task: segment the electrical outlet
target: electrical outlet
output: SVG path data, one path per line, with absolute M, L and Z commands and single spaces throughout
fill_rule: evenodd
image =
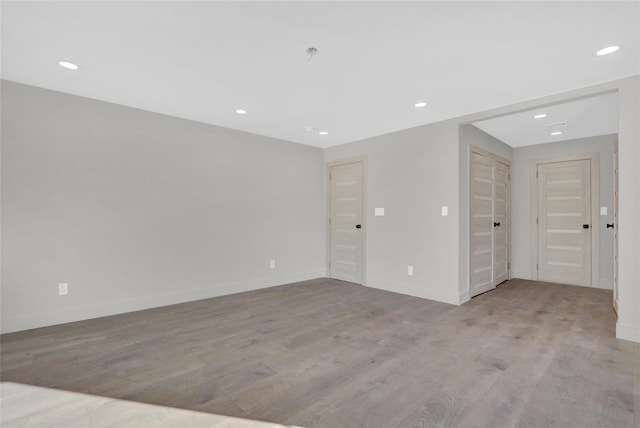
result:
M 68 283 L 59 283 L 58 286 L 58 293 L 60 296 L 69 294 L 68 293 Z
M 413 276 L 414 273 L 413 266 L 408 266 L 407 273 L 409 276 Z
M 441 216 L 448 216 L 448 206 L 442 206 L 441 209 Z
M 600 215 L 607 215 L 608 213 L 608 207 L 604 206 L 602 207 L 600 207 Z
M 270 269 L 275 269 L 276 265 L 275 264 L 275 260 L 270 260 Z

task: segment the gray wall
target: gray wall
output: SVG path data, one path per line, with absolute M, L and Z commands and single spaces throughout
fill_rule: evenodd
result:
M 460 178 L 459 194 L 460 214 L 459 224 L 460 236 L 459 258 L 460 262 L 459 271 L 459 292 L 461 296 L 461 303 L 469 299 L 469 193 L 469 147 L 474 146 L 490 152 L 507 160 L 512 161 L 513 148 L 503 142 L 472 125 L 465 124 L 460 126 L 459 142 L 460 148 L 459 164 Z
M 2 213 L 3 249 L 2 295 L 3 327 L 6 331 L 47 321 L 53 323 L 224 293 L 322 274 L 325 265 L 324 210 L 322 152 L 315 149 L 75 97 L 3 83 Z M 468 236 L 460 236 L 460 125 L 501 115 L 613 91 L 619 92 L 619 313 L 616 329 L 618 338 L 640 341 L 640 170 L 640 96 L 640 76 L 634 76 L 327 149 L 324 156 L 327 161 L 353 156 L 369 157 L 368 249 L 368 285 L 453 303 L 462 301 L 459 267 L 464 265 L 461 248 Z M 72 293 L 65 298 L 55 297 L 55 283 L 69 281 Z M 280 270 L 271 273 L 265 269 L 269 257 L 276 257 Z M 386 217 L 372 217 L 373 207 L 386 207 Z M 450 207 L 450 217 L 439 216 L 442 204 Z M 282 209 L 264 194 L 289 203 Z M 405 267 L 412 263 L 417 275 L 408 278 Z M 297 163 L 290 172 L 282 168 Z
M 2 81 L 2 289 L 2 332 L 12 331 L 168 304 L 324 276 L 323 150 L 315 148 L 9 82 Z M 57 296 L 57 283 L 69 283 L 69 296 Z M 269 270 L 269 259 L 276 259 L 276 270 Z
M 366 285 L 373 287 L 456 304 L 459 300 L 457 271 L 458 267 L 458 122 L 447 121 L 406 130 L 326 149 L 325 158 L 326 162 L 357 156 L 366 156 L 368 161 L 368 197 L 366 231 L 367 235 Z M 374 207 L 385 207 L 385 217 L 373 217 Z M 441 217 L 441 206 L 449 206 L 449 217 Z M 414 276 L 408 276 L 406 268 L 410 265 L 414 267 Z
M 530 164 L 531 160 L 574 154 L 593 153 L 600 153 L 600 201 L 599 206 L 608 206 L 608 215 L 600 216 L 599 244 L 600 278 L 594 278 L 594 285 L 603 288 L 613 288 L 613 236 L 612 229 L 606 229 L 606 222 L 613 222 L 613 163 L 612 156 L 613 144 L 617 139 L 617 134 L 601 136 L 560 142 L 515 148 L 513 156 L 512 175 L 512 276 L 517 278 L 532 279 L 531 264 L 531 201 Z
M 515 104 L 327 149 L 324 160 L 331 161 L 357 156 L 367 156 L 369 161 L 369 176 L 367 246 L 367 285 L 451 303 L 463 303 L 467 286 L 466 272 L 468 236 L 461 233 L 463 221 L 461 217 L 461 187 L 465 182 L 462 164 L 464 145 L 460 141 L 461 125 L 506 114 L 533 109 L 608 92 L 617 91 L 619 95 L 620 210 L 619 227 L 619 316 L 616 329 L 617 337 L 640 342 L 640 259 L 640 225 L 637 220 L 640 210 L 640 159 L 638 118 L 640 114 L 639 96 L 640 76 L 622 79 Z M 374 207 L 385 207 L 387 215 L 383 217 L 373 217 Z M 450 217 L 439 217 L 442 204 L 450 207 Z M 415 276 L 407 277 L 407 265 L 415 266 Z

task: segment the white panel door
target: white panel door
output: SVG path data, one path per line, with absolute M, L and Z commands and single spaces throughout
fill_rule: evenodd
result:
M 509 181 L 509 166 L 496 161 L 494 169 L 494 191 L 493 242 L 493 252 L 494 256 L 493 267 L 493 283 L 496 285 L 508 280 L 509 275 L 509 192 L 508 179 Z
M 362 284 L 363 252 L 363 162 L 355 162 L 347 164 L 330 167 L 329 179 L 330 185 L 329 243 L 330 247 L 329 274 L 331 278 Z
M 591 286 L 591 246 L 592 236 L 591 213 L 591 163 L 589 159 L 538 164 L 537 168 L 538 210 L 538 279 L 542 281 L 574 285 Z
M 470 296 L 474 296 L 494 288 L 493 275 L 493 214 L 494 204 L 493 200 L 494 184 L 493 175 L 494 163 L 493 159 L 471 152 L 470 179 Z
M 470 297 L 474 296 L 492 289 L 509 278 L 509 166 L 491 157 L 472 152 L 470 166 L 470 261 L 469 265 L 470 273 Z

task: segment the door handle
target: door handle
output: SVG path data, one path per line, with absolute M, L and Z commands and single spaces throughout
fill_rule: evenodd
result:
M 590 225 L 588 224 L 583 224 L 583 229 L 589 229 Z
M 361 224 L 357 224 L 355 227 L 355 228 L 360 229 L 361 229 L 362 225 L 361 227 Z
M 608 224 L 607 222 L 606 227 L 607 228 L 612 228 L 613 230 L 614 226 L 614 223 Z
M 500 226 L 500 222 L 494 222 L 493 225 L 494 227 L 498 227 Z

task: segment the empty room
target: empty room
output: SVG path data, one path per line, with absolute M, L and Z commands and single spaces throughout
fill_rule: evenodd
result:
M 640 1 L 1 1 L 0 202 L 0 426 L 5 427 L 314 427 L 347 428 L 489 427 L 640 428 Z

